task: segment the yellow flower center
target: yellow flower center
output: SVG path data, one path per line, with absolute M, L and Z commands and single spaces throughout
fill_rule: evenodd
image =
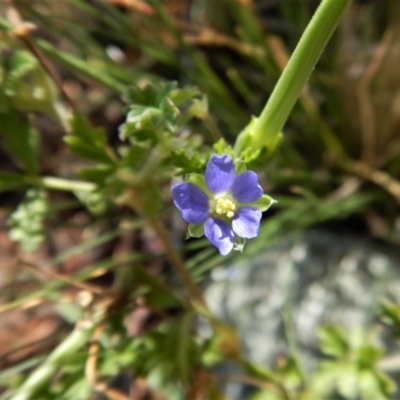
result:
M 234 211 L 236 208 L 236 206 L 233 201 L 230 200 L 225 198 L 218 198 L 218 199 L 215 206 L 215 212 L 220 215 L 226 214 L 227 218 L 232 218 L 234 215 Z

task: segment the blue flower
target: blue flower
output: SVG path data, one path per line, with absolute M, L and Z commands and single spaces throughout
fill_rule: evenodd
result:
M 233 249 L 235 242 L 235 236 L 246 239 L 253 238 L 258 235 L 262 211 L 266 210 L 273 201 L 269 196 L 263 195 L 263 191 L 258 182 L 257 174 L 252 171 L 246 171 L 236 175 L 234 160 L 226 154 L 221 156 L 213 154 L 208 162 L 205 173 L 205 185 L 203 189 L 191 182 L 178 183 L 172 186 L 172 194 L 175 206 L 179 209 L 184 220 L 191 224 L 204 224 L 204 233 L 206 237 L 219 251 L 221 255 L 226 255 Z

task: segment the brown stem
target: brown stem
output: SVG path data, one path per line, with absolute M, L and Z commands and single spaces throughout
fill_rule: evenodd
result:
M 207 309 L 202 293 L 188 271 L 182 258 L 173 245 L 165 228 L 161 222 L 159 216 L 149 216 L 145 213 L 140 194 L 141 190 L 136 190 L 133 188 L 128 191 L 127 196 L 124 200 L 125 204 L 131 207 L 145 218 L 151 227 L 157 235 L 163 244 L 167 259 L 168 259 L 182 280 L 191 298 L 197 302 L 203 309 Z M 145 183 L 142 182 L 141 188 L 149 188 L 153 184 L 149 181 Z
M 27 262 L 23 260 L 18 260 L 18 266 L 30 269 L 34 271 L 51 277 L 64 282 L 70 285 L 86 291 L 100 295 L 104 295 L 105 291 L 102 289 L 94 285 L 88 283 L 75 281 L 68 276 L 51 270 L 47 270 L 40 267 L 31 263 Z
M 379 136 L 376 125 L 375 110 L 373 102 L 373 96 L 370 92 L 371 85 L 381 66 L 388 51 L 389 47 L 393 41 L 394 33 L 394 29 L 388 28 L 377 48 L 360 81 L 356 92 L 360 113 L 362 148 L 362 161 L 367 164 L 373 163 L 377 147 Z
M 6 0 L 7 10 L 7 16 L 13 27 L 13 32 L 15 36 L 21 39 L 30 52 L 35 56 L 43 68 L 55 83 L 66 102 L 70 106 L 71 110 L 76 110 L 75 104 L 64 89 L 63 85 L 60 79 L 51 64 L 34 42 L 30 36 L 31 32 L 36 29 L 36 26 L 31 23 L 23 21 L 19 13 L 12 0 Z
M 150 225 L 156 233 L 162 242 L 168 259 L 174 267 L 176 271 L 180 276 L 182 280 L 185 285 L 187 290 L 192 298 L 197 301 L 203 306 L 205 306 L 205 301 L 204 301 L 202 293 L 197 285 L 193 280 L 185 265 L 185 264 L 179 253 L 176 250 L 170 240 L 167 232 L 164 226 L 160 223 L 159 219 L 153 218 L 147 218 Z
M 400 182 L 391 176 L 387 173 L 381 170 L 376 169 L 360 161 L 350 161 L 345 164 L 345 169 L 368 181 L 372 182 L 381 187 L 389 193 L 400 203 Z
M 85 373 L 87 381 L 92 388 L 95 388 L 97 383 L 97 367 L 98 355 L 100 347 L 99 342 L 98 342 L 103 330 L 102 325 L 97 325 L 94 331 L 92 338 L 92 342 L 89 348 L 88 357 L 86 361 L 85 368 Z

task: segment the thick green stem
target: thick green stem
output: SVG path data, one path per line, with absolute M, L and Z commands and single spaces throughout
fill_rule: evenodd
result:
M 297 46 L 290 60 L 282 74 L 265 107 L 257 121 L 252 125 L 251 130 L 245 130 L 238 138 L 236 145 L 236 152 L 242 151 L 245 147 L 250 146 L 255 149 L 264 146 L 269 146 L 275 143 L 291 111 L 322 52 L 344 12 L 351 2 L 351 0 L 323 0 L 306 29 Z M 245 141 L 242 135 L 250 135 Z

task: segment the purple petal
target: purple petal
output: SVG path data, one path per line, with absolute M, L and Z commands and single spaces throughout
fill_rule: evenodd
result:
M 228 191 L 231 187 L 234 181 L 235 177 L 235 166 L 232 158 L 226 154 L 221 156 L 214 154 L 209 160 L 206 168 L 205 177 L 206 184 L 208 188 L 211 192 L 215 194 Z
M 202 223 L 209 217 L 209 198 L 202 190 L 192 183 L 178 183 L 173 186 L 171 190 L 175 205 L 181 212 L 183 218 L 189 223 L 196 224 Z
M 262 214 L 260 210 L 254 207 L 242 207 L 237 210 L 232 221 L 232 226 L 233 230 L 239 237 L 244 238 L 253 238 L 258 235 L 259 227 Z
M 205 235 L 208 240 L 216 247 L 217 247 L 221 255 L 227 255 L 233 248 L 234 240 L 234 236 L 232 231 L 230 227 L 226 223 L 221 220 L 214 218 L 210 218 L 205 222 L 204 229 Z
M 231 189 L 232 194 L 238 202 L 243 203 L 248 203 L 256 201 L 260 199 L 263 194 L 263 190 L 258 182 L 258 177 L 256 173 L 252 171 L 245 171 L 236 177 Z

